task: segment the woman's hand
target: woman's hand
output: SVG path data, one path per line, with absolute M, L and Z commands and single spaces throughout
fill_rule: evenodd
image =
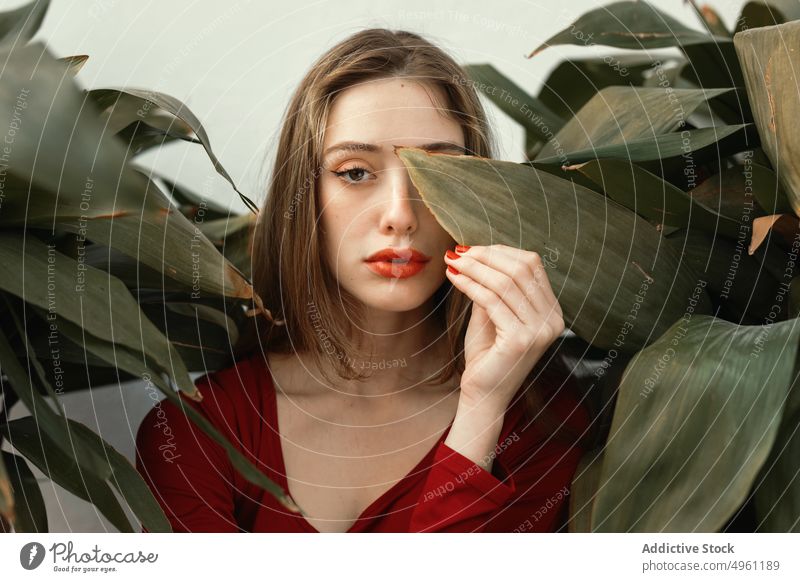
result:
M 540 254 L 503 245 L 457 247 L 458 255 L 448 250 L 445 256 L 445 262 L 460 273 L 455 275 L 448 267 L 447 275 L 454 286 L 470 298 L 473 304 L 465 339 L 465 369 L 461 379 L 461 398 L 469 406 L 483 406 L 487 403 L 495 404 L 493 409 L 503 411 L 539 359 L 565 328 L 562 311 L 549 282 Z

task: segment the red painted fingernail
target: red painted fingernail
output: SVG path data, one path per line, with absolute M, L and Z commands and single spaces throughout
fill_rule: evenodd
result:
M 455 249 L 457 253 L 461 253 L 465 252 L 471 248 L 470 246 L 466 245 L 456 245 Z
M 448 265 L 448 267 L 447 267 L 450 272 L 457 275 L 461 273 L 460 272 L 452 266 Z
M 458 256 L 456 253 L 449 249 L 447 249 L 446 252 L 446 256 L 452 260 L 459 258 L 459 254 Z

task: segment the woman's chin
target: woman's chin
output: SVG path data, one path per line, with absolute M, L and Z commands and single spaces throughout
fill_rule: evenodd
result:
M 399 279 L 382 283 L 371 292 L 359 294 L 362 302 L 371 309 L 394 312 L 407 312 L 418 308 L 431 298 L 433 291 L 429 292 L 429 285 L 409 284 L 408 280 Z

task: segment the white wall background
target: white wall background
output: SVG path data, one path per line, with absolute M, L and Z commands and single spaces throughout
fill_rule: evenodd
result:
M 179 0 L 54 0 L 36 40 L 45 41 L 56 56 L 87 54 L 91 57 L 77 77 L 86 89 L 126 85 L 162 91 L 183 100 L 205 124 L 216 153 L 242 190 L 257 203 L 263 202 L 263 187 L 283 112 L 293 89 L 313 61 L 332 44 L 363 28 L 375 26 L 410 30 L 426 35 L 464 63 L 490 62 L 531 93 L 537 93 L 549 70 L 567 56 L 624 52 L 601 47 L 553 47 L 529 61 L 524 55 L 586 11 L 610 2 L 598 0 L 525 1 L 451 0 L 327 1 Z M 103 437 L 132 459 L 135 430 L 152 402 L 140 383 L 131 384 L 65 397 L 68 414 L 98 430 Z M 200 146 L 180 143 L 139 158 L 141 163 L 242 213 L 246 209 L 224 180 L 218 177 Z M 48 508 L 51 532 L 113 531 L 106 521 L 90 506 L 42 477 L 41 482 Z M 503 159 L 522 160 L 523 130 L 487 102 Z M 652 4 L 690 26 L 700 29 L 696 16 L 684 0 L 651 0 Z M 731 28 L 741 10 L 744 0 L 708 0 Z M 0 11 L 16 7 L 28 1 L 0 0 Z M 19 406 L 12 411 L 12 417 L 28 414 Z

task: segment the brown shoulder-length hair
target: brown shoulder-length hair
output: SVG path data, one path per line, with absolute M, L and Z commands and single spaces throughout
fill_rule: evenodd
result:
M 358 348 L 351 334 L 354 324 L 360 326 L 362 314 L 360 302 L 338 286 L 323 256 L 318 222 L 320 210 L 317 182 L 322 166 L 321 151 L 327 119 L 334 99 L 345 89 L 371 80 L 403 76 L 440 90 L 447 102 L 438 104 L 444 113 L 458 121 L 463 129 L 466 151 L 471 155 L 493 158 L 493 144 L 485 112 L 466 71 L 441 49 L 413 32 L 369 28 L 353 35 L 331 48 L 314 63 L 293 94 L 284 117 L 267 194 L 252 235 L 252 281 L 254 291 L 266 309 L 244 330 L 234 351 L 238 358 L 255 352 L 308 353 L 328 382 L 333 379 L 324 371 L 332 368 L 342 379 L 367 378 L 348 363 L 368 358 Z M 521 390 L 529 417 L 554 433 L 564 434 L 572 443 L 583 439 L 548 410 L 547 401 L 560 389 L 575 389 L 574 379 L 557 355 L 554 344 L 532 371 Z M 434 319 L 444 327 L 450 355 L 447 365 L 430 381 L 443 383 L 464 370 L 464 339 L 472 302 L 446 279 L 434 296 Z

